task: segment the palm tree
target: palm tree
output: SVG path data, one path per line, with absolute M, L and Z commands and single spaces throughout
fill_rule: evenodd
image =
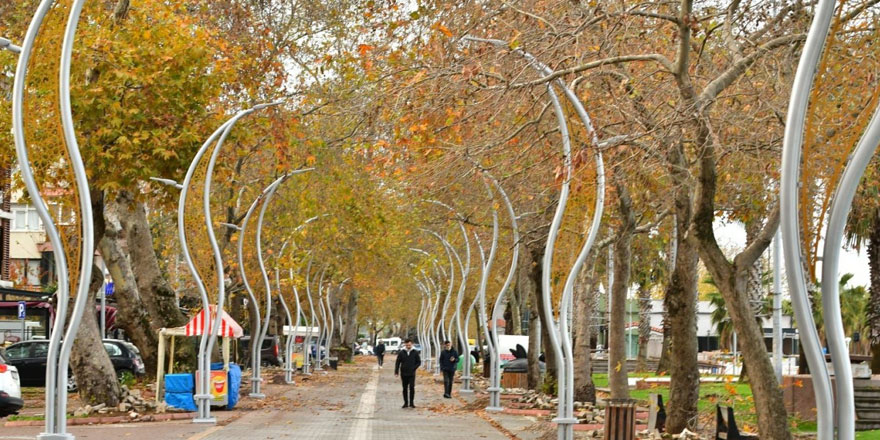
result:
M 711 321 L 715 328 L 719 336 L 719 348 L 730 349 L 730 342 L 734 330 L 728 315 L 723 298 L 718 290 L 708 293 L 707 297 L 712 309 L 710 316 Z
M 870 275 L 870 294 L 867 300 L 863 314 L 867 321 L 868 331 L 862 334 L 867 343 L 871 343 L 872 363 L 871 361 L 872 373 L 880 374 L 880 196 L 880 163 L 875 160 L 867 169 L 855 197 L 850 214 L 847 221 L 847 244 L 857 249 L 866 244 L 869 261 Z

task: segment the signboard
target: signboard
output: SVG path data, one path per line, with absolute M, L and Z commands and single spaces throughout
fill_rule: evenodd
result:
M 18 320 L 22 320 L 26 319 L 26 305 L 25 301 L 19 301 L 18 304 Z
M 209 382 L 210 393 L 212 397 L 211 406 L 224 406 L 228 404 L 228 387 L 227 372 L 223 370 L 213 370 L 210 375 Z M 196 371 L 196 381 L 198 381 L 200 372 Z
M 114 292 L 114 285 L 113 281 L 108 281 L 105 285 L 105 297 L 110 296 L 112 296 Z

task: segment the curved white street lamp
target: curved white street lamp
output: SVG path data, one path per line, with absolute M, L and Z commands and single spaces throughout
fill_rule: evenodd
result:
M 559 200 L 548 235 L 542 270 L 542 297 L 550 342 L 557 360 L 558 399 L 557 418 L 553 420 L 558 424 L 559 440 L 571 440 L 573 436 L 573 426 L 578 420 L 573 416 L 573 384 L 574 368 L 570 333 L 568 329 L 567 316 L 572 298 L 573 285 L 576 275 L 586 258 L 597 236 L 604 206 L 604 167 L 597 134 L 589 116 L 580 100 L 560 78 L 547 84 L 548 95 L 557 118 L 562 139 L 564 176 Z M 550 299 L 551 292 L 550 277 L 554 246 L 568 198 L 571 169 L 570 139 L 566 118 L 554 88 L 554 84 L 562 90 L 568 101 L 572 104 L 590 136 L 593 144 L 596 148 L 595 156 L 597 177 L 597 194 L 593 220 L 588 236 L 567 278 L 559 308 L 559 328 L 554 324 L 553 311 Z M 520 49 L 513 49 L 512 52 L 525 58 L 534 69 L 545 75 L 553 75 L 553 71 L 530 54 Z M 491 44 L 499 48 L 508 48 L 508 43 L 501 40 L 479 38 L 466 36 L 464 40 Z
M 836 423 L 838 438 L 848 440 L 854 439 L 855 423 L 854 394 L 849 356 L 845 346 L 837 284 L 839 254 L 844 227 L 857 185 L 880 139 L 880 124 L 876 109 L 867 129 L 857 146 L 854 154 L 845 170 L 833 199 L 824 246 L 822 278 L 822 287 L 826 337 L 832 357 L 836 377 L 837 411 L 836 417 L 831 383 L 812 313 L 803 266 L 802 248 L 798 226 L 798 194 L 801 157 L 807 108 L 816 73 L 834 14 L 835 2 L 830 0 L 819 0 L 800 59 L 793 84 L 785 127 L 780 184 L 780 226 L 792 304 L 799 327 L 805 355 L 811 372 L 816 401 L 818 438 L 834 439 Z

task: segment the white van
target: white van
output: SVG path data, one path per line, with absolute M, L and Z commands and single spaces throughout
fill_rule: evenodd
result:
M 383 342 L 386 348 L 386 353 L 397 353 L 400 349 L 402 345 L 402 339 L 398 337 L 393 337 L 391 338 L 383 338 L 377 339 L 376 345 Z

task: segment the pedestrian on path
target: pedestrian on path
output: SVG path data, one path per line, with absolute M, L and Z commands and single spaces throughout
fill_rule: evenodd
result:
M 411 339 L 406 339 L 404 343 L 404 349 L 398 352 L 398 354 L 395 365 L 395 376 L 400 376 L 402 382 L 404 403 L 402 408 L 415 408 L 413 403 L 415 386 L 416 372 L 421 363 L 419 352 L 413 349 L 413 344 Z
M 383 365 L 384 361 L 384 356 L 386 348 L 383 342 L 379 340 L 379 342 L 373 351 L 376 356 L 379 368 L 381 369 Z
M 451 398 L 452 389 L 454 376 L 459 356 L 456 350 L 452 347 L 451 342 L 447 340 L 444 343 L 444 348 L 441 352 L 439 361 L 440 363 L 440 368 L 443 374 L 444 386 L 444 398 Z

